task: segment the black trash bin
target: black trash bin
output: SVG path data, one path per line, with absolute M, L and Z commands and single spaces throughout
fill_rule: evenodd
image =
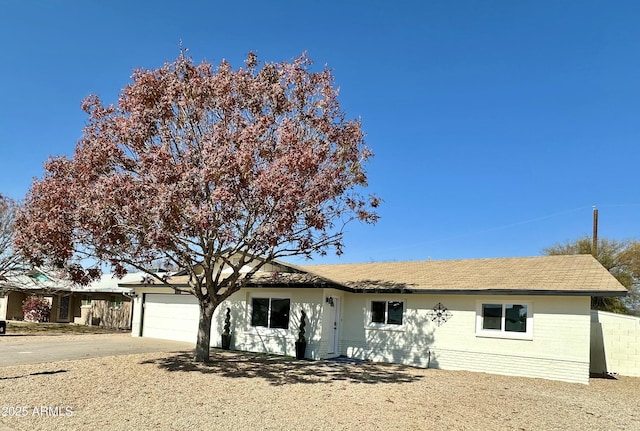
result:
M 0 321 L 0 335 L 4 335 L 6 332 L 6 321 Z

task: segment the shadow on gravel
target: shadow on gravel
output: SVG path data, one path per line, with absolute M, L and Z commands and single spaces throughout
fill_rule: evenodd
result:
M 273 385 L 280 385 L 296 383 L 316 384 L 321 383 L 331 383 L 337 381 L 345 381 L 351 383 L 373 384 L 406 383 L 422 380 L 420 376 L 412 375 L 409 371 L 411 367 L 398 365 L 371 363 L 340 358 L 336 360 L 297 360 L 290 357 L 244 352 L 212 351 L 209 363 L 194 363 L 192 357 L 192 353 L 179 353 L 167 357 L 144 361 L 140 364 L 152 364 L 172 372 L 198 372 L 208 374 L 216 374 L 230 378 L 263 378 Z
M 56 370 L 54 371 L 48 371 L 36 372 L 24 375 L 19 376 L 5 377 L 1 377 L 0 380 L 9 380 L 22 378 L 32 376 L 45 375 L 49 375 L 62 373 L 66 373 L 68 371 L 66 370 Z
M 70 334 L 56 333 L 15 333 L 10 334 L 6 334 L 2 335 L 2 338 L 8 337 L 6 338 L 16 337 L 43 336 L 52 337 L 65 335 L 69 335 Z

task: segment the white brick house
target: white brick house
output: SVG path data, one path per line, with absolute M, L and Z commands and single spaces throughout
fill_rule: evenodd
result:
M 293 355 L 301 311 L 306 313 L 307 358 L 315 359 L 344 356 L 358 359 L 455 370 L 464 370 L 588 383 L 590 363 L 590 296 L 624 296 L 627 290 L 590 255 L 516 258 L 296 266 L 276 262 L 256 275 L 251 286 L 236 293 L 216 310 L 212 327 L 212 347 L 219 347 L 225 308 L 231 309 L 232 349 Z M 187 294 L 175 294 L 171 288 L 156 285 L 126 284 L 135 289 L 132 335 L 196 342 L 198 307 L 195 297 Z M 174 284 L 187 283 L 177 276 L 169 281 Z

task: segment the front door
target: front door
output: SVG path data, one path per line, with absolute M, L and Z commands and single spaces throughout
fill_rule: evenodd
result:
M 340 312 L 340 299 L 333 297 L 332 300 L 332 305 L 329 305 L 329 318 L 328 323 L 330 327 L 328 345 L 328 354 L 337 355 L 339 354 L 339 334 Z
M 66 295 L 64 296 L 58 296 L 59 302 L 58 322 L 69 322 L 70 300 L 70 295 Z

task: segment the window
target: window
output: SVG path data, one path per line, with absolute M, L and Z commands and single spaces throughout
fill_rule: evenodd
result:
M 401 301 L 371 301 L 371 323 L 378 324 L 403 325 L 403 315 L 404 303 Z
M 531 308 L 529 304 L 523 303 L 516 304 L 495 302 L 496 303 L 479 303 L 477 313 L 477 335 L 494 336 L 504 338 L 525 338 L 530 339 L 532 336 L 532 322 Z
M 286 298 L 252 298 L 251 326 L 257 327 L 258 326 L 262 327 L 288 329 L 289 323 L 290 299 Z
M 110 304 L 111 308 L 116 309 L 120 309 L 122 305 L 122 297 L 114 295 L 111 295 L 110 300 Z
M 91 297 L 87 295 L 83 295 L 81 301 L 81 306 L 91 306 L 91 301 L 92 303 Z

